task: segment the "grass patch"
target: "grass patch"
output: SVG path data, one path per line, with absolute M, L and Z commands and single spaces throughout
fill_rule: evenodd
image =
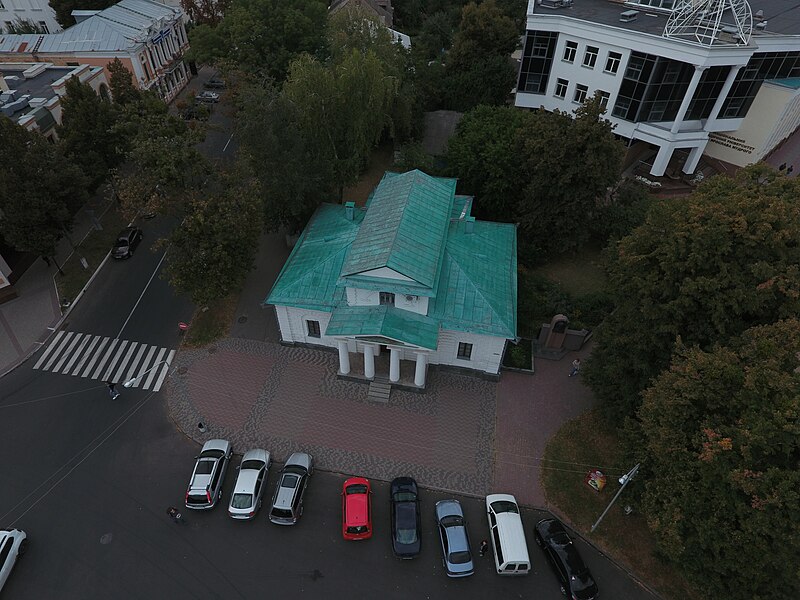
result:
M 182 345 L 191 348 L 206 346 L 226 336 L 232 325 L 238 303 L 239 294 L 235 293 L 209 304 L 207 310 L 199 309 L 194 314 Z
M 549 442 L 544 453 L 545 464 L 554 468 L 542 470 L 541 480 L 548 502 L 566 516 L 576 530 L 630 568 L 629 569 L 666 599 L 700 599 L 698 595 L 669 563 L 658 556 L 654 539 L 648 528 L 644 517 L 636 512 L 627 516 L 622 512 L 626 503 L 625 491 L 605 517 L 594 533 L 590 533 L 591 527 L 619 489 L 617 478 L 634 466 L 625 464 L 620 442 L 616 434 L 596 411 L 590 411 L 564 425 Z M 583 481 L 584 473 L 556 469 L 566 467 L 571 463 L 586 465 L 572 470 L 588 472 L 591 465 L 601 469 L 608 477 L 608 485 L 602 493 L 595 492 Z
M 607 280 L 603 266 L 602 253 L 601 248 L 586 246 L 574 254 L 556 258 L 532 270 L 534 273 L 540 275 L 557 284 L 568 294 L 574 297 L 579 297 L 587 294 L 604 292 L 606 288 Z
M 61 267 L 63 274 L 58 273 L 55 277 L 59 298 L 64 299 L 74 300 L 111 249 L 120 231 L 127 225 L 127 221 L 112 206 L 102 217 L 98 217 L 103 226 L 103 230 L 91 230 L 85 238 L 81 241 L 73 239 L 78 247 Z M 84 268 L 80 261 L 81 257 L 85 258 L 89 268 Z

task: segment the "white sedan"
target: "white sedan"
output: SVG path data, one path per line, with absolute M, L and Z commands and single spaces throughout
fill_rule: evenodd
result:
M 268 471 L 271 461 L 270 453 L 263 449 L 253 449 L 246 452 L 238 469 L 238 474 L 231 498 L 228 512 L 233 519 L 251 519 L 261 506 L 263 494 L 267 484 Z
M 18 557 L 24 554 L 27 544 L 27 536 L 25 532 L 15 529 L 0 529 L 0 591 L 3 588 L 16 562 Z
M 204 91 L 195 96 L 195 100 L 199 102 L 214 103 L 218 102 L 220 97 L 218 93 L 210 91 Z

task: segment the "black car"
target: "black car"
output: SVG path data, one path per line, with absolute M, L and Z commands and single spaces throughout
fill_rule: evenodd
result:
M 224 81 L 220 79 L 216 78 L 212 78 L 207 81 L 204 85 L 205 88 L 210 89 L 225 89 L 226 85 Z
M 114 245 L 112 252 L 112 256 L 117 259 L 121 259 L 128 258 L 133 255 L 135 250 L 143 236 L 141 229 L 134 227 L 128 227 L 120 232 Z
M 592 600 L 598 596 L 598 588 L 589 570 L 584 563 L 578 551 L 562 523 L 555 519 L 543 519 L 536 524 L 534 531 L 537 544 L 543 549 L 561 584 L 561 592 L 572 600 Z
M 403 559 L 412 559 L 420 553 L 421 545 L 421 532 L 418 488 L 414 479 L 407 477 L 400 477 L 393 480 L 390 487 L 390 504 L 392 543 L 393 551 L 396 556 Z

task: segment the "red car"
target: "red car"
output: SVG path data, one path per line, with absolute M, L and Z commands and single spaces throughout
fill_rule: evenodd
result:
M 342 517 L 343 521 L 342 528 L 344 540 L 358 540 L 367 539 L 372 536 L 371 491 L 371 486 L 368 479 L 360 477 L 354 477 L 346 480 L 343 485 L 342 494 Z

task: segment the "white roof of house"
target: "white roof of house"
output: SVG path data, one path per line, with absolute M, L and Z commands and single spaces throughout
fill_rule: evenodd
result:
M 149 0 L 122 0 L 117 4 L 112 6 L 62 32 L 51 34 L 12 34 L 0 35 L 0 52 L 17 52 L 26 53 L 33 52 L 50 53 L 65 52 L 118 51 L 130 49 L 157 32 L 161 22 L 171 22 L 182 14 L 182 10 Z

